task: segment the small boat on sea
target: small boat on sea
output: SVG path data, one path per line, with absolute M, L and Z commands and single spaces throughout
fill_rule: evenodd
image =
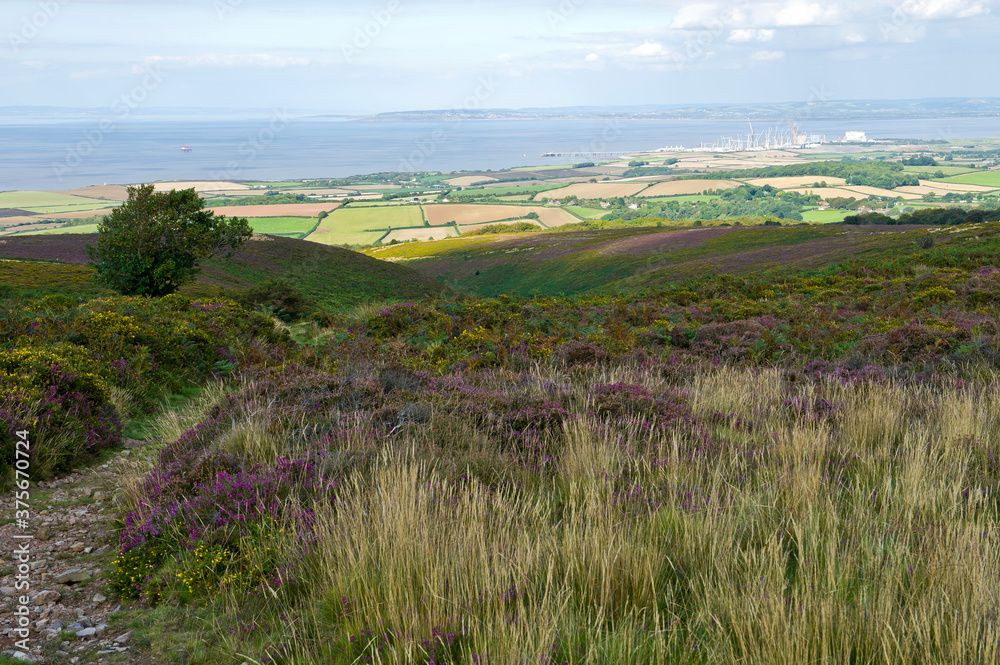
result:
M 192 150 L 192 149 L 189 145 L 185 144 L 179 149 L 183 152 L 188 152 Z

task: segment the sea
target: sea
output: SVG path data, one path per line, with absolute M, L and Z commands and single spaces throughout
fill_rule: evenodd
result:
M 96 185 L 178 180 L 247 180 L 278 181 L 286 179 L 335 178 L 378 172 L 488 170 L 581 162 L 591 153 L 619 153 L 714 144 L 720 137 L 750 134 L 748 121 L 670 120 L 521 119 L 406 121 L 365 121 L 315 117 L 292 117 L 281 112 L 259 117 L 207 118 L 90 116 L 84 117 L 0 117 L 0 190 L 59 190 Z M 817 119 L 799 123 L 798 131 L 834 140 L 849 131 L 864 131 L 870 139 L 933 139 L 960 140 L 1000 136 L 1000 117 L 963 118 L 826 120 Z M 755 121 L 754 133 L 787 129 L 784 122 Z

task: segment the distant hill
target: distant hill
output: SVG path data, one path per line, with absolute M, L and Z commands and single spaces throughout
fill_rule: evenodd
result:
M 431 279 L 441 280 L 457 289 L 482 296 L 513 295 L 567 295 L 598 291 L 612 291 L 661 286 L 672 280 L 713 273 L 736 274 L 789 267 L 820 268 L 870 253 L 912 246 L 912 230 L 924 227 L 850 227 L 829 225 L 773 228 L 645 228 L 573 231 L 458 238 L 429 243 L 404 244 L 369 250 L 370 255 L 393 261 L 401 261 Z
M 400 264 L 385 262 L 348 250 L 290 238 L 257 234 L 237 253 L 229 259 L 216 258 L 203 262 L 201 274 L 196 283 L 183 288 L 182 292 L 202 296 L 224 295 L 228 291 L 247 288 L 273 277 L 284 277 L 292 280 L 304 294 L 326 310 L 336 310 L 364 302 L 390 300 L 410 300 L 441 294 L 449 289 L 438 282 Z M 65 234 L 61 235 L 16 236 L 0 239 L 0 259 L 28 259 L 36 261 L 53 261 L 80 266 L 87 264 L 86 244 L 97 241 L 94 234 Z M 12 272 L 13 265 L 0 264 L 0 281 L 14 281 L 6 272 Z M 25 282 L 12 284 L 24 288 L 34 286 Z M 75 273 L 78 281 L 85 277 L 84 273 Z

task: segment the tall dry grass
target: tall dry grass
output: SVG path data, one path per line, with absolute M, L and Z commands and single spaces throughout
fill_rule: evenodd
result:
M 647 663 L 905 663 L 1000 663 L 1000 529 L 996 459 L 1000 446 L 1000 391 L 957 387 L 823 383 L 790 388 L 776 371 L 721 370 L 685 385 L 696 415 L 726 414 L 712 426 L 717 448 L 698 451 L 693 433 L 678 428 L 645 433 L 628 420 L 611 423 L 582 418 L 567 424 L 552 447 L 559 455 L 551 470 L 488 484 L 442 471 L 441 450 L 428 455 L 428 433 L 407 428 L 370 463 L 349 476 L 331 499 L 311 505 L 314 523 L 284 525 L 268 535 L 268 557 L 280 553 L 283 580 L 296 583 L 294 594 L 275 586 L 265 601 L 232 588 L 220 616 L 286 616 L 284 638 L 269 638 L 278 662 Z M 222 444 L 265 462 L 276 455 L 266 424 L 249 421 Z M 247 639 L 218 630 L 227 653 L 256 661 Z M 456 448 L 485 447 L 474 430 L 448 429 Z M 656 385 L 655 377 L 618 372 L 600 378 Z M 587 404 L 586 381 L 574 382 L 580 404 Z M 540 371 L 535 386 L 553 378 Z

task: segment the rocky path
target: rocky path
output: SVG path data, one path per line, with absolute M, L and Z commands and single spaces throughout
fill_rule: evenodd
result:
M 122 663 L 150 665 L 154 662 L 139 652 L 128 629 L 118 614 L 121 607 L 107 587 L 107 572 L 115 555 L 114 528 L 115 511 L 113 497 L 123 465 L 127 464 L 133 450 L 125 449 L 113 453 L 105 463 L 77 470 L 66 476 L 46 482 L 31 483 L 30 492 L 30 523 L 23 530 L 9 518 L 14 516 L 13 496 L 8 494 L 0 511 L 0 548 L 3 554 L 0 564 L 0 657 L 0 663 L 18 661 L 41 663 Z M 20 600 L 25 593 L 30 600 L 28 604 L 30 629 L 28 651 L 17 649 Z M 17 551 L 26 542 L 29 548 L 28 591 L 17 590 Z M 14 538 L 24 534 L 34 534 L 31 540 Z M 134 447 L 142 442 L 129 441 Z

